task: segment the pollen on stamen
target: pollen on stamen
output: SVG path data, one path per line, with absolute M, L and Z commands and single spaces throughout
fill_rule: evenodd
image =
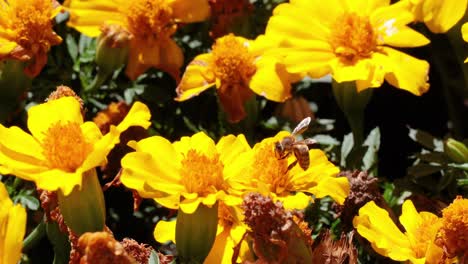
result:
M 226 184 L 223 177 L 223 170 L 224 166 L 219 158 L 219 154 L 215 153 L 211 158 L 193 149 L 190 149 L 187 153 L 182 161 L 181 175 L 182 177 L 182 183 L 186 188 L 187 192 L 192 193 L 196 193 L 200 196 L 205 196 L 211 193 L 215 193 L 220 190 L 226 190 Z
M 44 140 L 42 141 L 43 153 L 47 160 L 48 166 L 51 168 L 60 169 L 67 172 L 72 172 L 81 166 L 87 156 L 92 150 L 92 145 L 86 141 L 79 124 L 74 122 L 64 123 L 58 123 L 54 124 L 46 131 Z
M 122 6 L 122 12 L 127 15 L 127 22 L 129 30 L 137 39 L 152 39 L 156 40 L 161 37 L 168 37 L 174 34 L 176 30 L 176 25 L 173 16 L 173 11 L 167 0 L 138 0 L 136 1 L 129 1 L 127 5 Z
M 250 175 L 254 175 L 252 176 L 259 181 L 270 185 L 270 191 L 280 195 L 284 192 L 291 189 L 288 168 L 288 163 L 287 159 L 278 159 L 275 155 L 274 150 L 274 146 L 271 144 L 263 144 L 258 146 L 255 153 L 254 162 L 252 163 Z
M 249 52 L 247 43 L 244 43 L 231 34 L 217 40 L 213 47 L 213 65 L 215 76 L 224 83 L 246 85 L 250 79 L 256 72 L 256 67 L 254 63 L 255 57 Z
M 370 22 L 369 17 L 364 16 L 360 16 L 355 13 L 345 13 L 337 19 L 332 28 L 331 36 L 329 41 L 336 55 L 340 58 L 342 62 L 351 64 L 356 62 L 357 60 L 370 57 L 377 48 L 377 36 L 371 23 Z

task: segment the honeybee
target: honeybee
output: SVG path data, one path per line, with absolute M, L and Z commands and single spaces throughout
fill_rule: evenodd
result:
M 275 154 L 278 159 L 283 159 L 288 157 L 292 152 L 295 156 L 296 160 L 288 166 L 288 171 L 292 168 L 298 163 L 303 170 L 307 170 L 309 166 L 310 162 L 309 153 L 309 146 L 316 144 L 315 140 L 309 138 L 302 140 L 297 141 L 296 136 L 301 134 L 306 131 L 312 118 L 308 117 L 304 119 L 296 126 L 291 135 L 284 137 L 282 140 L 275 143 Z

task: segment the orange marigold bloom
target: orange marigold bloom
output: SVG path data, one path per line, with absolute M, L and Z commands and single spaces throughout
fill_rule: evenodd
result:
M 448 257 L 453 257 L 465 254 L 465 258 L 468 258 L 467 251 L 468 253 L 468 199 L 465 199 L 458 195 L 454 202 L 442 211 L 443 216 L 442 219 L 442 225 L 437 236 L 436 244 L 443 248 Z
M 292 76 L 287 73 L 285 68 L 279 62 L 276 56 L 265 56 L 265 52 L 272 44 L 271 40 L 261 36 L 254 41 L 230 34 L 216 40 L 211 52 L 199 55 L 188 65 L 180 83 L 177 89 L 178 96 L 175 100 L 182 101 L 187 100 L 199 94 L 209 88 L 215 86 L 217 90 L 219 98 L 228 117 L 229 121 L 235 123 L 245 118 L 246 114 L 244 107 L 244 103 L 252 97 L 255 93 L 265 97 L 273 101 L 282 102 L 289 98 L 291 89 L 290 80 Z
M 118 0 L 67 0 L 64 5 L 70 8 L 71 16 L 68 25 L 91 37 L 98 37 L 108 26 L 117 25 L 129 32 L 130 36 L 128 64 L 125 72 L 129 78 L 134 79 L 151 67 L 160 69 L 170 74 L 177 79 L 179 75 L 179 68 L 183 65 L 184 59 L 182 51 L 171 38 L 177 30 L 179 23 L 190 23 L 204 21 L 210 15 L 209 6 L 207 0 L 138 0 L 134 1 Z
M 0 0 L 0 61 L 6 59 L 14 59 L 29 62 L 24 72 L 31 77 L 37 76 L 47 61 L 47 53 L 52 46 L 60 44 L 62 40 L 53 30 L 52 20 L 62 9 L 57 1 L 47 0 Z

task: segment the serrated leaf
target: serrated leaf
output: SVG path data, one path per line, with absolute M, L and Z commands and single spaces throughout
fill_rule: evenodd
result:
M 425 147 L 431 150 L 434 150 L 442 152 L 443 150 L 443 141 L 439 139 L 434 137 L 430 134 L 424 131 L 419 130 L 408 127 L 409 131 L 409 137 L 415 141 L 419 143 Z
M 422 164 L 423 163 L 412 166 L 408 170 L 408 174 L 412 176 L 417 178 L 427 176 L 440 171 L 444 167 L 436 165 Z

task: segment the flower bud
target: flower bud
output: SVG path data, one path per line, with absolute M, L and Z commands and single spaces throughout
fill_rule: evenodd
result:
M 468 161 L 468 150 L 467 146 L 463 143 L 459 141 L 450 138 L 445 142 L 445 146 L 444 150 L 447 155 L 451 158 L 451 160 L 457 163 L 467 163 Z
M 129 42 L 131 38 L 131 34 L 126 30 L 122 27 L 118 25 L 104 25 L 101 29 L 102 33 L 98 40 L 97 46 L 96 57 L 96 62 L 99 67 L 99 70 L 106 74 L 109 74 L 118 69 L 121 65 L 125 63 L 127 59 Z

